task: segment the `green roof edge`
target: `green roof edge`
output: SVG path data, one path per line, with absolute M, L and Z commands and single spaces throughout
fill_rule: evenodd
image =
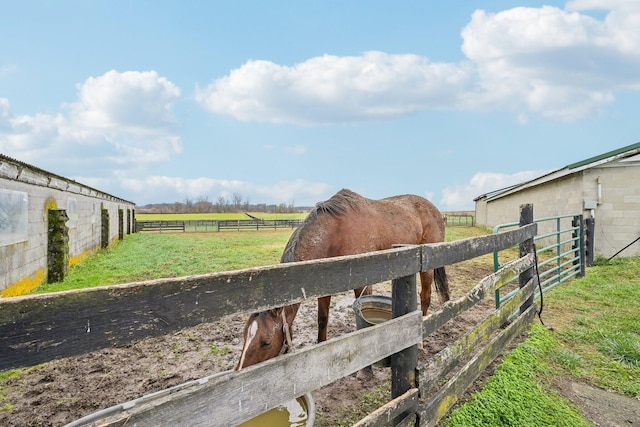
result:
M 569 169 L 573 169 L 608 158 L 614 156 L 636 149 L 640 149 L 640 142 L 624 147 L 596 156 L 571 164 L 566 167 Z

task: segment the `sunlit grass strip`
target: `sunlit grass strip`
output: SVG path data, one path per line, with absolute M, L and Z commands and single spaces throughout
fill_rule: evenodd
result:
M 472 400 L 454 411 L 445 423 L 446 427 L 461 426 L 529 426 L 533 427 L 546 426 L 591 426 L 566 399 L 548 390 L 540 380 L 552 371 L 542 357 L 558 346 L 549 331 L 537 324 L 533 324 L 529 338 L 510 353 L 496 370 L 495 374 L 489 378 L 481 391 L 473 395 Z

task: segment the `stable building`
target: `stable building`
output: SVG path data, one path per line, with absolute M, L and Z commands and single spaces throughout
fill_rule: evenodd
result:
M 567 215 L 583 214 L 583 218 L 593 218 L 595 223 L 593 238 L 593 251 L 596 256 L 608 258 L 614 256 L 640 256 L 640 143 L 637 143 L 571 164 L 529 181 L 481 195 L 474 199 L 477 224 L 491 229 L 500 224 L 519 222 L 519 206 L 525 204 L 533 204 L 534 219 Z
M 105 248 L 133 231 L 135 203 L 117 197 L 0 154 L 0 296 L 4 297 L 21 295 L 31 291 L 43 283 L 63 280 L 68 268 L 101 248 Z

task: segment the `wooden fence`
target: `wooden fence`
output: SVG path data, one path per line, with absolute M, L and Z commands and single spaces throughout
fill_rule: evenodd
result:
M 531 205 L 524 205 L 521 215 L 521 227 L 504 233 L 444 243 L 410 246 L 359 255 L 284 264 L 236 271 L 157 280 L 50 294 L 0 299 L 0 371 L 39 363 L 126 343 L 146 337 L 163 335 L 204 322 L 213 322 L 233 314 L 244 314 L 392 280 L 393 319 L 235 372 L 203 379 L 100 414 L 100 425 L 175 426 L 235 425 L 292 399 L 322 387 L 391 355 L 392 400 L 359 422 L 357 426 L 406 425 L 432 426 L 436 424 L 489 364 L 513 338 L 525 331 L 535 312 L 532 243 L 536 232 Z M 416 273 L 448 265 L 494 252 L 519 244 L 521 258 L 480 281 L 468 294 L 447 303 L 440 310 L 423 317 L 417 309 Z M 451 344 L 422 366 L 418 366 L 417 345 L 443 325 L 488 296 L 508 280 L 519 275 L 521 291 L 492 313 L 472 331 Z
M 212 232 L 232 230 L 252 230 L 294 228 L 299 226 L 303 220 L 288 219 L 284 220 L 264 220 L 253 216 L 252 219 L 242 220 L 135 220 L 135 232 L 161 232 L 166 231 L 199 232 Z M 475 216 L 470 214 L 462 214 L 448 213 L 445 217 L 446 226 L 475 226 Z
M 185 232 L 185 221 L 171 220 L 159 220 L 157 221 L 136 221 L 136 224 L 135 228 L 136 232 L 147 231 L 154 231 L 158 232 L 167 231 L 180 231 Z
M 447 226 L 470 226 L 472 227 L 476 225 L 475 219 L 475 215 L 469 214 L 461 214 L 449 213 L 445 215 L 445 222 Z
M 217 231 L 228 230 L 254 230 L 267 229 L 290 228 L 295 228 L 301 224 L 302 220 L 217 220 Z
M 232 230 L 254 230 L 292 228 L 299 226 L 303 220 L 156 220 L 154 221 L 136 221 L 136 232 L 143 232 L 149 231 L 153 232 L 174 231 L 191 232 L 214 232 Z

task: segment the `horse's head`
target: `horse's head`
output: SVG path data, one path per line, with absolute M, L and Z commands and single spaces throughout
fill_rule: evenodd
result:
M 291 346 L 292 332 L 291 324 L 297 311 L 297 306 L 293 313 L 285 307 L 282 307 L 262 312 L 253 314 L 248 319 L 244 328 L 244 343 L 240 359 L 235 369 L 238 370 L 270 359 L 287 352 Z

